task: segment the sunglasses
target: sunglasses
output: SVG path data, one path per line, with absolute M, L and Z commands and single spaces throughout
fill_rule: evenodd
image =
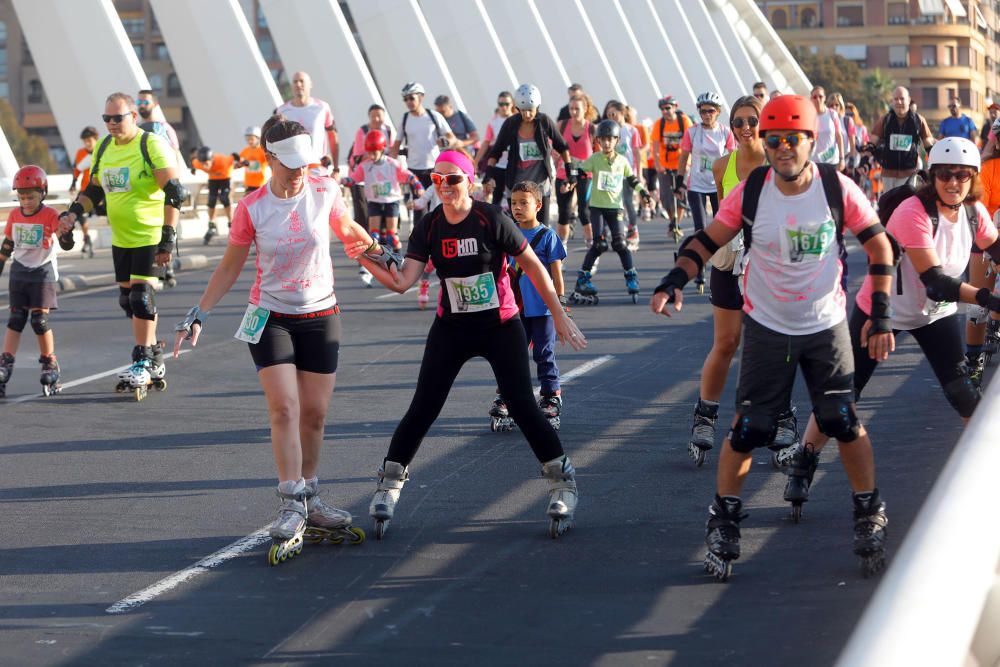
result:
M 936 170 L 934 175 L 937 180 L 943 183 L 947 183 L 954 179 L 961 183 L 966 183 L 970 181 L 974 175 L 972 171 L 966 170 L 951 170 L 947 171 L 941 170 Z
M 743 118 L 742 117 L 734 118 L 731 122 L 732 127 L 739 129 L 743 128 L 745 125 L 751 128 L 757 127 L 759 123 L 759 119 L 755 116 L 751 117 Z
M 136 101 L 137 106 L 148 106 L 152 104 L 152 100 L 141 99 Z
M 825 97 L 825 95 L 821 94 L 814 94 L 810 97 L 812 97 L 812 99 L 824 99 Z
M 665 106 L 661 106 L 660 109 L 662 111 L 670 110 L 674 108 L 673 106 L 669 105 L 663 105 Z
M 719 113 L 719 110 L 713 107 L 708 107 L 704 108 L 699 108 L 699 114 L 703 115 L 707 115 Z
M 435 186 L 439 186 L 443 183 L 452 186 L 456 186 L 468 180 L 468 177 L 463 173 L 459 173 L 441 174 L 433 171 L 430 176 L 432 181 Z
M 507 107 L 511 106 L 511 103 L 509 102 L 497 102 L 497 106 L 502 107 Z
M 766 93 L 754 93 L 754 97 L 759 99 L 763 99 L 766 97 Z
M 102 114 L 102 119 L 105 124 L 112 123 L 120 124 L 124 118 L 130 116 L 131 112 L 123 114 Z
M 413 101 L 418 99 L 416 95 L 408 95 L 403 97 L 403 101 L 406 102 Z
M 782 144 L 791 149 L 795 148 L 807 138 L 807 134 L 800 132 L 795 132 L 783 137 L 775 135 L 766 135 L 765 142 L 768 148 L 773 149 L 778 149 Z

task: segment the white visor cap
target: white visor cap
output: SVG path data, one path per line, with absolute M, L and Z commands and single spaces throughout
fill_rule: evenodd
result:
M 275 142 L 268 142 L 267 150 L 278 158 L 281 163 L 287 168 L 294 169 L 317 163 L 309 134 L 300 134 Z

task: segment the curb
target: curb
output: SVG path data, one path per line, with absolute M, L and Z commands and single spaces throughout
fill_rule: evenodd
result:
M 113 274 L 95 275 L 90 276 L 82 274 L 69 274 L 60 276 L 59 285 L 60 294 L 91 288 L 108 286 L 116 284 Z M 200 254 L 185 255 L 173 261 L 174 271 L 184 271 L 205 268 L 208 264 L 208 256 Z M 158 290 L 161 285 L 157 285 Z

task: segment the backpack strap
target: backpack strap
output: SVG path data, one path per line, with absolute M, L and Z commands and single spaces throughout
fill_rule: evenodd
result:
M 144 130 L 140 139 L 140 149 L 144 163 L 150 166 L 151 171 L 155 171 L 155 166 L 152 161 L 148 149 L 148 142 L 150 133 Z
M 974 246 L 978 233 L 978 211 L 975 205 L 966 203 L 965 208 L 968 223 L 970 228 L 972 243 Z
M 91 168 L 91 178 L 93 178 L 98 169 L 102 157 L 113 138 L 111 135 L 107 135 L 95 152 L 93 164 Z
M 844 217 L 843 192 L 836 166 L 829 164 L 817 164 L 821 178 L 825 196 L 837 231 L 837 238 L 842 250 L 844 246 Z
M 530 246 L 533 251 L 537 248 L 543 238 L 550 232 L 550 228 L 542 226 L 542 228 L 534 237 L 530 243 Z M 518 264 L 516 271 L 516 277 L 519 279 L 523 273 L 523 269 Z
M 411 113 L 408 111 L 406 111 L 402 120 L 401 127 L 401 138 L 400 136 L 401 146 L 407 143 L 406 125 L 408 117 Z
M 741 208 L 743 239 L 744 248 L 748 252 L 752 242 L 752 226 L 754 222 L 761 194 L 770 166 L 765 165 L 754 169 L 747 177 L 742 195 L 742 204 Z

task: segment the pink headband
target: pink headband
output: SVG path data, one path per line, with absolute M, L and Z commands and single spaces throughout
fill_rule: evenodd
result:
M 436 160 L 435 165 L 444 162 L 450 163 L 458 167 L 468 176 L 470 180 L 474 180 L 475 176 L 475 170 L 471 159 L 461 152 L 452 150 L 448 150 L 440 153 Z

